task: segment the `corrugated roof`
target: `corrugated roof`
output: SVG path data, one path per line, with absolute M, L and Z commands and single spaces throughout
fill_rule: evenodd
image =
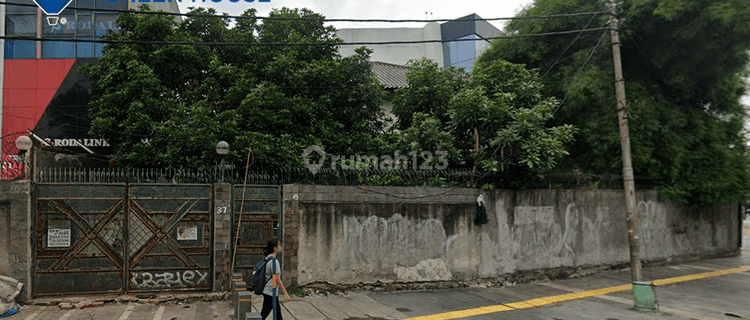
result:
M 374 74 L 381 84 L 387 89 L 408 88 L 409 86 L 406 80 L 406 72 L 412 69 L 407 66 L 399 65 L 376 61 L 371 61 L 370 63 Z

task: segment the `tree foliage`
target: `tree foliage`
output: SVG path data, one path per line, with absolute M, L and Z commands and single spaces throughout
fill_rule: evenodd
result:
M 409 65 L 414 69 L 406 74 L 406 79 L 411 89 L 397 91 L 393 100 L 393 113 L 397 118 L 397 125 L 399 129 L 405 129 L 412 124 L 412 114 L 420 112 L 436 117 L 441 123 L 448 123 L 449 119 L 448 104 L 452 98 L 468 81 L 468 74 L 463 70 L 452 66 L 447 70 L 441 69 L 439 65 L 427 59 L 409 61 Z
M 528 70 L 524 66 L 500 60 L 477 64 L 470 78 L 461 70 L 451 68 L 446 70 L 439 68 L 436 63 L 423 59 L 410 64 L 414 68 L 407 74 L 408 88 L 400 89 L 395 95 L 399 98 L 394 100 L 394 110 L 400 110 L 402 123 L 408 127 L 401 134 L 410 152 L 418 148 L 442 147 L 449 150 L 453 164 L 479 165 L 476 169 L 501 172 L 510 177 L 522 178 L 551 170 L 566 153 L 566 144 L 571 142 L 575 129 L 569 125 L 551 127 L 547 125 L 558 103 L 557 99 L 544 96 L 537 70 Z M 403 119 L 411 115 L 407 110 L 419 110 L 408 125 Z M 436 99 L 430 100 L 426 95 L 440 92 Z
M 698 204 L 724 203 L 744 200 L 750 193 L 750 165 L 743 128 L 745 107 L 739 101 L 744 92 L 750 47 L 750 2 L 741 0 L 626 0 L 619 16 L 622 58 L 627 94 L 633 163 L 636 175 L 662 179 L 664 184 L 659 193 L 670 199 Z M 565 100 L 553 121 L 558 124 L 573 124 L 580 129 L 576 145 L 560 170 L 580 170 L 602 174 L 615 174 L 621 171 L 619 136 L 614 99 L 612 65 L 608 31 L 598 31 L 565 36 L 505 39 L 495 41 L 479 60 L 483 63 L 505 60 L 543 70 L 542 77 L 546 93 Z M 522 34 L 558 31 L 606 26 L 607 15 L 560 19 L 532 20 L 513 20 L 506 27 L 505 32 Z M 605 10 L 603 1 L 587 0 L 537 0 L 521 12 L 520 16 Z
M 381 107 L 384 95 L 382 88 L 370 70 L 368 49 L 360 48 L 354 56 L 339 57 L 334 29 L 319 20 L 267 20 L 260 24 L 255 18 L 255 9 L 247 10 L 233 28 L 229 27 L 230 19 L 200 7 L 191 13 L 213 15 L 209 17 L 190 17 L 178 23 L 171 16 L 123 14 L 117 18 L 122 31 L 107 33 L 104 38 L 110 40 L 166 41 L 196 42 L 202 45 L 110 44 L 104 48 L 105 55 L 97 63 L 83 68 L 92 81 L 91 91 L 99 97 L 90 103 L 89 113 L 92 119 L 92 133 L 110 139 L 115 147 L 115 157 L 120 165 L 147 167 L 210 167 L 220 160 L 213 147 L 220 140 L 228 141 L 232 151 L 224 158 L 244 168 L 248 148 L 252 147 L 256 167 L 271 168 L 301 164 L 302 149 L 314 144 L 323 146 L 329 151 L 341 154 L 368 151 L 379 147 L 376 138 L 384 129 Z M 282 8 L 269 13 L 271 17 L 324 18 L 308 10 Z M 210 45 L 218 42 L 265 43 L 327 43 L 313 46 L 294 46 Z

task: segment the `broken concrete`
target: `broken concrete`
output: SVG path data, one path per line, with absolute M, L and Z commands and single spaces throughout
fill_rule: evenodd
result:
M 95 298 L 91 296 L 72 296 L 60 297 L 38 298 L 28 302 L 31 305 L 68 307 L 82 309 L 103 306 L 109 304 L 126 304 L 130 303 L 151 304 L 178 303 L 188 303 L 191 301 L 203 301 L 207 302 L 220 301 L 228 301 L 229 292 L 217 292 L 205 293 L 197 292 L 195 293 L 183 293 L 167 295 L 140 296 L 124 295 L 117 296 L 115 295 L 109 295 L 99 296 Z

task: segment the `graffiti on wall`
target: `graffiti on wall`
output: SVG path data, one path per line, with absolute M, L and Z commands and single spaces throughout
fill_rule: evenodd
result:
M 22 177 L 24 172 L 24 163 L 21 156 L 17 155 L 7 155 L 3 152 L 2 161 L 1 176 L 0 180 L 6 181 L 18 179 Z
M 132 272 L 131 281 L 132 286 L 139 289 L 156 289 L 173 288 L 196 287 L 204 286 L 208 284 L 208 272 L 202 272 L 198 270 L 186 270 L 182 271 L 146 272 Z
M 0 171 L 0 180 L 5 181 L 17 180 L 23 177 L 25 170 L 24 164 L 25 162 L 23 155 L 19 154 L 19 150 L 15 145 L 15 140 L 24 133 L 18 132 L 16 133 L 6 134 L 0 138 L 0 143 L 2 146 L 2 150 L 0 150 L 0 154 L 2 155 Z

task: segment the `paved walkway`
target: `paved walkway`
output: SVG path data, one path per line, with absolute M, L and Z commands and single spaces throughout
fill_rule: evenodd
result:
M 660 313 L 639 313 L 633 309 L 628 271 L 608 272 L 584 278 L 500 288 L 474 288 L 370 294 L 354 294 L 325 297 L 294 297 L 292 302 L 282 304 L 284 320 L 375 320 L 398 319 L 425 320 L 450 319 L 539 319 L 552 320 L 575 319 L 606 319 L 610 320 L 639 319 L 737 319 L 750 317 L 750 251 L 746 251 L 739 257 L 702 261 L 673 266 L 644 269 L 644 276 L 655 281 Z M 115 304 L 80 310 L 62 310 L 57 307 L 29 306 L 8 320 L 66 320 L 89 319 L 138 320 L 155 320 L 230 319 L 232 312 L 227 301 L 215 302 L 198 302 L 182 305 L 171 303 L 157 305 L 133 303 L 127 304 Z M 263 299 L 252 299 L 256 312 Z
M 127 320 L 195 320 L 218 319 L 225 320 L 230 319 L 233 314 L 228 301 L 206 302 L 200 301 L 188 304 L 163 303 L 158 305 L 137 303 L 121 304 L 111 304 L 100 307 L 81 309 L 63 310 L 56 306 L 29 306 L 24 308 L 17 314 L 7 319 L 10 320 L 67 320 L 100 319 Z M 282 304 L 282 315 L 284 319 L 289 320 L 364 319 L 370 320 L 381 319 L 403 319 L 409 317 L 378 302 L 364 294 L 353 294 L 345 296 L 295 298 L 290 302 Z M 258 312 L 262 306 L 262 297 L 253 296 L 253 311 Z

